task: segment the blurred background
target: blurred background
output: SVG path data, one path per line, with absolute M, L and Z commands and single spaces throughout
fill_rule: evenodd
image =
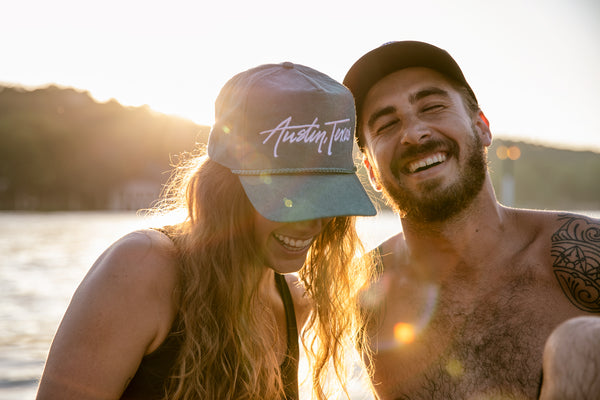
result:
M 349 67 L 364 53 L 390 40 L 423 40 L 447 49 L 461 66 L 491 124 L 494 140 L 488 154 L 492 178 L 499 200 L 508 206 L 577 211 L 600 217 L 600 95 L 600 3 L 594 0 L 412 1 L 306 1 L 294 3 L 271 0 L 202 2 L 177 0 L 168 2 L 107 0 L 98 2 L 24 0 L 0 3 L 0 231 L 0 399 L 33 399 L 50 342 L 75 288 L 103 249 L 130 230 L 162 223 L 135 213 L 154 204 L 181 153 L 205 142 L 213 119 L 214 100 L 223 84 L 234 74 L 262 63 L 290 61 L 314 67 L 341 81 Z M 383 209 L 377 218 L 360 220 L 362 236 L 370 247 L 399 230 L 397 219 Z M 359 383 L 351 389 L 356 399 L 368 398 Z

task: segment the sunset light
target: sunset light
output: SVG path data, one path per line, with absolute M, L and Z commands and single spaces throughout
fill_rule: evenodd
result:
M 2 64 L 0 83 L 31 88 L 52 84 L 87 91 L 98 101 L 105 102 L 114 99 L 126 106 L 147 105 L 153 110 L 186 118 L 203 125 L 214 123 L 214 102 L 221 87 L 234 74 L 260 64 L 290 61 L 316 68 L 341 81 L 351 64 L 365 52 L 391 40 L 423 40 L 449 50 L 457 59 L 491 124 L 494 137 L 515 138 L 566 147 L 600 150 L 600 121 L 596 116 L 600 103 L 600 77 L 599 26 L 600 1 L 527 1 L 510 0 L 500 3 L 469 0 L 414 2 L 379 0 L 357 7 L 340 0 L 328 2 L 308 0 L 289 10 L 285 4 L 274 0 L 211 2 L 192 2 L 177 0 L 168 3 L 142 0 L 93 2 L 24 0 L 3 3 L 0 9 L 4 21 L 0 25 Z
M 501 160 L 509 159 L 514 161 L 520 158 L 521 154 L 521 152 L 518 146 L 508 146 L 501 145 L 496 149 L 496 153 L 497 157 Z
M 597 226 L 600 210 L 600 0 L 371 0 L 367 1 L 159 0 L 22 0 L 0 2 L 0 250 L 0 400 L 46 398 L 44 391 L 63 398 L 137 396 L 137 389 L 163 398 L 168 387 L 188 398 L 312 398 L 363 400 L 410 398 L 489 400 L 533 398 L 540 377 L 543 340 L 561 319 L 586 312 L 588 282 L 598 277 Z M 556 259 L 572 259 L 570 246 L 592 255 L 587 268 L 558 270 Z M 410 66 L 423 67 L 422 81 L 388 83 L 389 73 Z M 448 52 L 458 65 L 425 54 L 426 45 L 402 43 L 380 48 L 395 41 L 424 42 Z M 318 197 L 289 186 L 291 174 L 319 184 Z M 384 115 L 380 130 L 370 132 L 362 150 L 357 139 L 377 115 Z M 399 48 L 414 50 L 365 62 L 362 56 Z M 366 68 L 354 77 L 344 79 L 355 62 Z M 340 190 L 342 172 L 358 186 Z M 409 173 L 416 164 L 428 165 Z
M 394 336 L 397 342 L 404 344 L 408 344 L 412 343 L 415 339 L 416 334 L 415 331 L 414 326 L 408 323 L 397 323 L 394 327 Z

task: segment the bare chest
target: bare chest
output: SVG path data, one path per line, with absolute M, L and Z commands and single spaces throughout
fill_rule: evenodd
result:
M 442 399 L 495 398 L 526 399 L 535 397 L 541 374 L 543 345 L 551 330 L 572 311 L 557 285 L 545 277 L 528 271 L 535 267 L 522 265 L 523 272 L 482 282 L 451 283 L 444 285 L 413 285 L 409 282 L 388 282 L 378 320 L 370 327 L 377 353 L 375 360 L 375 384 L 379 382 L 380 394 L 384 399 Z

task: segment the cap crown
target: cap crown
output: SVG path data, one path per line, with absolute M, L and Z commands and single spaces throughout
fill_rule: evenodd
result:
M 328 76 L 311 68 L 286 62 L 287 63 L 263 65 L 238 74 L 225 84 L 217 99 L 215 110 L 215 122 L 209 137 L 208 154 L 212 159 L 229 168 L 236 174 L 246 175 L 259 174 L 352 172 L 355 168 L 352 158 L 352 148 L 354 140 L 355 118 L 354 100 L 349 90 Z
M 416 67 L 424 67 L 432 69 L 457 82 L 466 88 L 476 102 L 475 94 L 467 82 L 459 66 L 448 52 L 428 43 L 416 41 L 398 41 L 387 43 L 366 53 L 354 63 L 345 76 L 344 83 L 351 91 L 355 99 L 357 114 L 360 118 L 364 101 L 370 89 L 380 80 L 391 73 L 405 68 Z M 365 147 L 360 135 L 357 139 L 360 147 Z

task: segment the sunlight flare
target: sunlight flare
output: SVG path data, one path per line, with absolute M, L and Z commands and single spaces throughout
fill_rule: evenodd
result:
M 402 323 L 397 323 L 394 327 L 394 336 L 396 341 L 401 343 L 406 344 L 412 343 L 415 339 L 416 335 L 415 330 L 413 325 L 408 323 L 404 323 L 400 322 Z

